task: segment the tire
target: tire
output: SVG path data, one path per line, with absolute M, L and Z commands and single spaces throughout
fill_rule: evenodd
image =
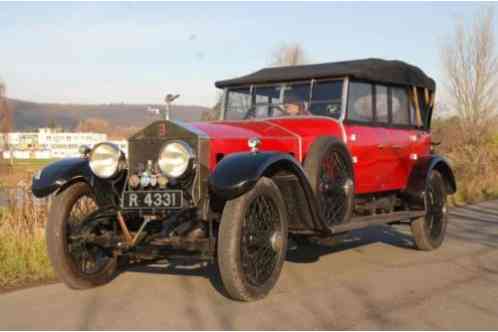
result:
M 228 294 L 233 299 L 243 301 L 253 301 L 265 297 L 277 283 L 286 256 L 288 235 L 288 219 L 285 202 L 277 185 L 270 178 L 264 177 L 259 179 L 254 188 L 236 199 L 227 202 L 223 211 L 218 236 L 217 258 L 221 278 Z M 264 257 L 270 267 L 265 269 L 261 261 L 264 252 L 269 257 Z M 249 250 L 257 251 L 255 255 L 249 259 Z M 254 266 L 260 266 L 259 276 Z M 268 221 L 274 219 L 273 225 Z M 253 241 L 251 245 L 247 244 Z
M 318 203 L 319 212 L 322 219 L 329 227 L 335 225 L 348 222 L 351 217 L 353 207 L 354 185 L 353 166 L 352 159 L 348 150 L 344 143 L 333 137 L 320 137 L 314 142 L 309 150 L 304 163 L 304 169 L 316 198 Z M 332 168 L 328 166 L 328 173 L 323 163 L 330 161 L 333 169 L 334 177 L 324 176 L 324 174 L 332 174 L 330 171 Z M 335 172 L 336 168 L 341 171 Z
M 48 256 L 56 274 L 69 288 L 76 289 L 83 289 L 95 287 L 109 282 L 115 275 L 117 268 L 117 257 L 106 257 L 103 266 L 94 273 L 88 274 L 82 272 L 75 260 L 69 251 L 68 238 L 68 221 L 75 205 L 80 199 L 85 198 L 93 199 L 93 193 L 89 185 L 83 182 L 77 182 L 66 189 L 55 197 L 50 208 L 46 230 L 46 236 L 48 251 Z
M 411 224 L 412 233 L 414 237 L 416 248 L 420 250 L 428 251 L 436 249 L 442 245 L 445 236 L 448 219 L 447 210 L 447 199 L 446 184 L 441 174 L 437 171 L 433 170 L 430 175 L 426 187 L 425 204 L 427 209 L 426 216 L 414 220 Z

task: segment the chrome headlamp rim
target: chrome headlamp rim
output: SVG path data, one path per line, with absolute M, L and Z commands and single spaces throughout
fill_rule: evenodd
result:
M 89 166 L 93 174 L 100 178 L 105 179 L 109 179 L 113 178 L 119 174 L 122 169 L 122 166 L 125 158 L 124 154 L 116 144 L 109 142 L 102 142 L 93 146 L 91 150 L 88 155 Z M 106 146 L 111 148 L 114 154 L 114 163 L 111 167 L 110 171 L 105 173 L 105 174 L 99 171 L 95 164 L 95 154 L 101 146 Z
M 161 173 L 162 174 L 171 179 L 180 179 L 186 177 L 191 172 L 194 167 L 194 161 L 196 157 L 194 152 L 191 146 L 186 141 L 182 140 L 170 140 L 163 144 L 160 150 L 157 162 L 158 167 Z M 185 150 L 188 158 L 187 162 L 182 173 L 177 175 L 168 174 L 168 173 L 161 164 L 162 155 L 165 150 L 168 146 L 173 144 L 178 144 L 182 146 Z

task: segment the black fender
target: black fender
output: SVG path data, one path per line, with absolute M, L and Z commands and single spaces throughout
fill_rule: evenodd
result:
M 209 178 L 209 186 L 211 194 L 226 201 L 233 199 L 251 190 L 255 185 L 259 178 L 266 176 L 271 177 L 279 172 L 284 171 L 293 175 L 296 177 L 304 194 L 304 203 L 308 211 L 311 219 L 306 228 L 316 230 L 327 231 L 328 229 L 319 217 L 316 199 L 314 195 L 305 173 L 301 166 L 291 155 L 278 152 L 249 152 L 247 153 L 237 153 L 229 155 L 221 160 Z
M 99 205 L 108 205 L 113 203 L 109 199 L 109 194 L 113 193 L 112 184 L 108 181 L 100 179 L 94 175 L 90 168 L 88 159 L 84 158 L 66 158 L 50 164 L 33 176 L 32 185 L 32 192 L 34 196 L 40 198 L 45 197 L 55 192 L 61 191 L 71 184 L 78 181 L 84 181 L 90 185 L 96 195 Z
M 70 158 L 66 159 L 63 159 L 50 164 L 33 176 L 32 189 L 33 195 L 39 198 L 45 197 L 49 195 L 62 187 L 67 183 L 78 178 L 82 179 L 91 184 L 93 176 L 89 166 L 89 160 L 82 158 Z
M 444 179 L 446 184 L 446 189 L 448 194 L 453 194 L 456 192 L 457 188 L 455 177 L 450 162 L 445 158 L 441 156 L 432 154 L 434 155 L 423 156 L 419 158 L 414 166 L 408 179 L 407 186 L 404 192 L 417 201 L 422 203 L 423 199 L 422 195 L 425 190 L 429 176 L 432 170 L 436 170 L 440 172 Z

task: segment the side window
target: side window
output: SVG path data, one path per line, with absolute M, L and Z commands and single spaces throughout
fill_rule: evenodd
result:
M 375 98 L 376 106 L 376 122 L 384 124 L 386 124 L 389 122 L 388 107 L 388 88 L 385 86 L 377 85 L 375 86 L 376 100 Z
M 395 125 L 410 125 L 410 116 L 408 100 L 407 89 L 394 87 L 391 89 L 392 103 L 392 123 Z
M 309 109 L 310 113 L 314 115 L 321 116 L 325 116 L 332 117 L 338 119 L 341 115 L 342 95 L 342 91 L 343 85 L 342 81 L 338 80 L 339 81 L 318 81 L 313 84 L 312 96 Z
M 368 83 L 355 82 L 351 82 L 349 86 L 348 111 L 348 119 L 352 121 L 365 122 L 369 122 L 373 121 L 373 99 L 372 94 L 373 86 Z

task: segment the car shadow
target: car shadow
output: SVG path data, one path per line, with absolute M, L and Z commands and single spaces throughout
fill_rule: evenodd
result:
M 187 276 L 202 277 L 208 279 L 212 286 L 220 293 L 224 296 L 229 297 L 223 285 L 218 269 L 217 264 L 213 264 L 208 262 L 194 262 L 187 260 L 176 259 L 169 261 L 162 261 L 154 262 L 154 264 L 148 263 L 143 263 L 129 264 L 122 272 L 129 271 L 141 273 L 151 273 L 167 275 L 176 275 Z
M 404 234 L 389 226 L 373 226 L 368 228 L 351 232 L 346 235 L 339 236 L 330 241 L 300 245 L 297 248 L 288 250 L 286 260 L 293 263 L 312 263 L 318 261 L 322 256 L 356 248 L 374 243 L 380 242 L 385 244 L 407 249 L 412 249 L 414 246 L 412 237 Z M 151 263 L 130 264 L 122 271 L 129 271 L 143 273 L 152 273 L 169 275 L 193 276 L 206 278 L 218 292 L 227 297 L 229 297 L 223 286 L 222 281 L 218 272 L 217 264 L 198 262 L 193 263 L 186 260 L 174 260 L 172 261 L 167 261 Z
M 413 250 L 414 246 L 413 237 L 402 233 L 392 226 L 382 225 L 377 225 L 354 231 L 341 235 L 329 240 L 324 240 L 317 242 L 312 242 L 306 245 L 300 245 L 294 250 L 289 250 L 287 254 L 287 261 L 295 263 L 312 263 L 318 261 L 321 256 L 327 255 L 357 248 L 375 243 L 382 243 L 400 248 Z

